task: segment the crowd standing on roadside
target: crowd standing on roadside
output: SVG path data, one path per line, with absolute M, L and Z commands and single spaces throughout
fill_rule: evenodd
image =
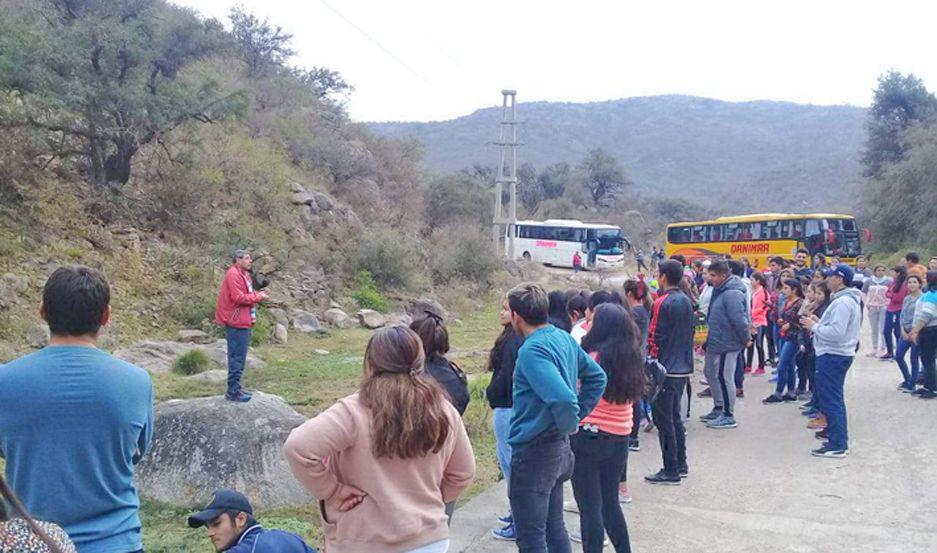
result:
M 761 402 L 772 406 L 798 402 L 822 446 L 811 450 L 813 456 L 839 458 L 850 452 L 844 380 L 860 349 L 860 326 L 868 323 L 872 337 L 865 354 L 896 363 L 900 377 L 897 388 L 922 399 L 937 399 L 937 256 L 925 267 L 914 251 L 892 270 L 859 257 L 855 267 L 818 255 L 808 267 L 809 251 L 797 251 L 792 263 L 775 256 L 762 272 L 745 260 L 715 258 L 690 262 L 678 255 L 666 261 L 655 247 L 650 259 L 657 272 L 628 280 L 620 290 L 547 292 L 535 283 L 518 286 L 507 294 L 498 317 L 502 330 L 487 359 L 491 377 L 486 393 L 493 417 L 498 462 L 506 481 L 510 507 L 491 534 L 497 539 L 515 541 L 520 551 L 570 552 L 570 539 L 595 553 L 609 542 L 618 553 L 631 551 L 630 532 L 621 505 L 632 502 L 627 472 L 629 452 L 640 451 L 639 429 L 657 429 L 663 468 L 643 478 L 649 484 L 680 485 L 689 474 L 684 422 L 687 418 L 695 352 L 703 358 L 703 397 L 712 397 L 713 409 L 699 418 L 713 430 L 736 428 L 735 401 L 744 395 L 744 376 L 759 377 L 774 367 L 775 391 Z M 48 347 L 0 366 L 0 454 L 6 461 L 6 478 L 0 478 L 0 551 L 106 553 L 135 553 L 144 549 L 133 470 L 150 446 L 153 433 L 153 387 L 148 373 L 96 348 L 99 332 L 110 320 L 110 287 L 101 273 L 85 266 L 57 268 L 45 284 L 40 312 L 52 331 Z M 447 552 L 455 502 L 475 476 L 474 454 L 461 418 L 470 401 L 466 376 L 450 358 L 448 329 L 442 315 L 427 309 L 408 326 L 392 326 L 375 331 L 364 354 L 363 377 L 359 390 L 292 431 L 283 449 L 296 480 L 318 499 L 327 550 Z M 216 551 L 306 553 L 313 551 L 297 534 L 264 528 L 255 518 L 249 500 L 236 490 L 220 489 L 204 509 L 188 518 L 189 526 L 204 528 Z M 219 291 L 216 322 L 225 327 L 228 344 L 228 401 L 248 402 L 252 395 L 240 386 L 256 306 L 269 298 L 252 276 L 250 253 L 238 250 Z M 563 520 L 564 509 L 579 513 L 579 529 L 568 533 Z M 574 497 L 564 505 L 563 487 L 571 479 Z

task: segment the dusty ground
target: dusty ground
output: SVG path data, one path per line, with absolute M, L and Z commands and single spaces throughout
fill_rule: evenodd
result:
M 835 552 L 904 553 L 937 551 L 937 440 L 932 433 L 937 419 L 937 400 L 924 401 L 894 390 L 900 376 L 895 364 L 859 357 L 847 376 L 846 389 L 851 454 L 842 460 L 810 457 L 809 450 L 819 446 L 796 405 L 765 406 L 759 401 L 770 392 L 767 377 L 746 379 L 746 397 L 737 404 L 737 430 L 711 430 L 696 419 L 711 407 L 708 399 L 693 398 L 693 417 L 688 426 L 688 456 L 690 476 L 680 487 L 661 487 L 645 484 L 642 477 L 660 468 L 660 452 L 656 433 L 642 434 L 642 451 L 631 454 L 629 465 L 634 503 L 624 506 L 635 552 L 662 552 Z M 457 511 L 453 522 L 452 551 L 507 552 L 516 550 L 514 543 L 493 541 L 486 532 L 508 508 L 502 482 Z M 567 528 L 578 528 L 578 516 L 567 514 Z

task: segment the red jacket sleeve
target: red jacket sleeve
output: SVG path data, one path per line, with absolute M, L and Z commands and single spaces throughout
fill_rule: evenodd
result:
M 244 277 L 239 271 L 236 270 L 226 273 L 224 285 L 228 292 L 228 295 L 232 303 L 239 306 L 251 306 L 261 302 L 262 300 L 259 294 L 255 292 L 250 292 Z

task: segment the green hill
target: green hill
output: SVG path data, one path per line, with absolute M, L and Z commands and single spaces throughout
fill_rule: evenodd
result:
M 617 156 L 625 165 L 637 191 L 643 195 L 681 198 L 724 212 L 787 209 L 852 210 L 859 184 L 859 155 L 864 139 L 865 108 L 850 106 L 816 106 L 774 101 L 730 102 L 687 96 L 652 96 L 591 103 L 518 103 L 518 117 L 526 123 L 519 130 L 519 161 L 542 167 L 561 160 L 575 164 L 592 148 L 600 147 Z M 417 138 L 426 146 L 425 165 L 430 171 L 449 172 L 478 164 L 492 164 L 498 154 L 491 142 L 497 139 L 500 108 L 486 108 L 453 120 L 424 123 L 408 122 L 372 123 L 368 126 L 380 136 Z

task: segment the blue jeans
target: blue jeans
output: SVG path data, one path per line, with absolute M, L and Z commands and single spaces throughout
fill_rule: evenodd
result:
M 854 357 L 829 354 L 816 356 L 816 388 L 820 395 L 819 409 L 827 417 L 827 427 L 829 436 L 828 443 L 830 448 L 836 450 L 843 450 L 848 448 L 847 416 L 844 395 L 844 388 L 845 376 L 853 361 Z
M 231 397 L 236 396 L 241 390 L 241 379 L 244 369 L 247 355 L 250 343 L 251 333 L 251 328 L 240 328 L 226 327 L 227 357 L 228 372 L 227 385 L 227 395 Z
M 903 338 L 899 338 L 897 349 L 895 353 L 895 359 L 901 372 L 905 382 L 905 387 L 913 389 L 917 380 L 920 368 L 919 363 L 920 351 L 918 345 L 908 341 Z M 907 362 L 905 360 L 905 356 L 910 349 L 911 369 L 909 373 Z
M 495 408 L 493 411 L 493 425 L 496 442 L 496 453 L 499 465 L 508 486 L 510 482 L 511 466 L 511 447 L 508 442 L 512 412 L 512 408 Z
M 790 394 L 796 395 L 795 361 L 799 346 L 796 337 L 793 339 L 783 339 L 780 343 L 780 351 L 778 365 L 777 381 L 775 393 L 779 396 L 784 395 L 785 387 Z
M 563 517 L 563 483 L 572 477 L 574 462 L 568 437 L 555 431 L 543 434 L 530 443 L 512 446 L 511 475 L 509 486 L 509 496 L 517 537 L 516 543 L 521 553 L 571 553 L 571 547 Z
M 629 437 L 580 431 L 569 440 L 576 460 L 572 478 L 572 486 L 576 502 L 579 507 L 583 553 L 602 553 L 605 531 L 617 553 L 631 552 L 627 525 L 618 498 L 619 480 L 627 461 Z
M 892 356 L 895 350 L 894 346 L 900 339 L 900 311 L 898 312 L 886 312 L 885 316 L 884 331 L 885 343 L 888 355 Z

